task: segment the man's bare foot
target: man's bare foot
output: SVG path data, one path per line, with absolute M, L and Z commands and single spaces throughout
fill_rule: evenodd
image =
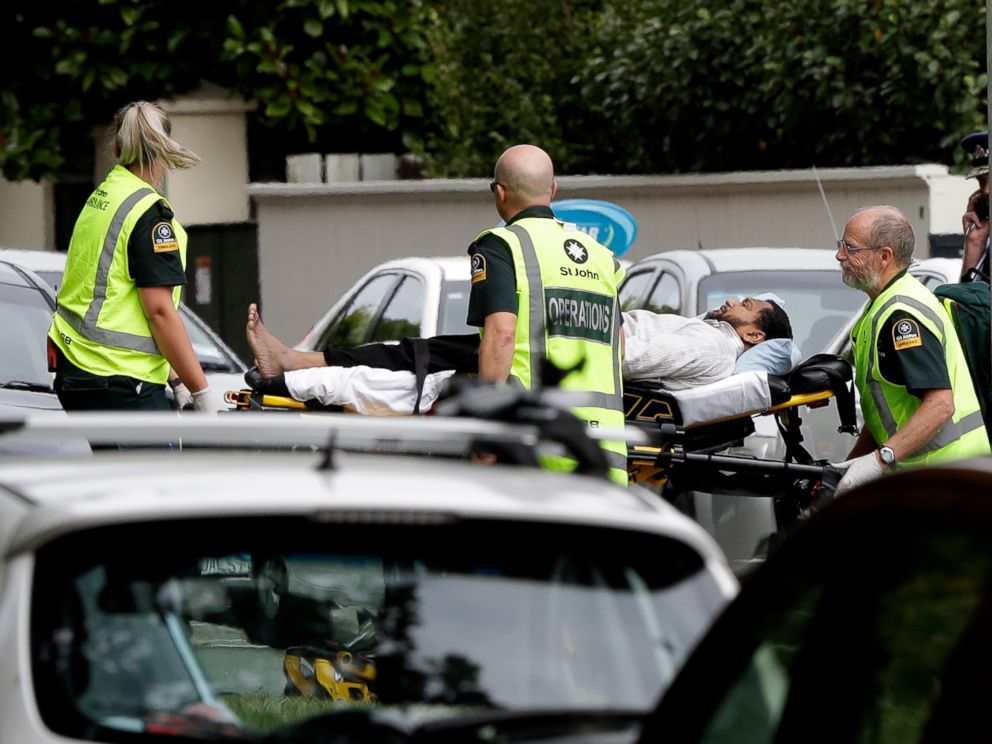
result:
M 255 358 L 255 363 L 260 373 L 263 378 L 272 378 L 288 370 L 284 360 L 292 350 L 277 339 L 262 323 L 255 303 L 249 304 L 246 332 L 248 343 Z

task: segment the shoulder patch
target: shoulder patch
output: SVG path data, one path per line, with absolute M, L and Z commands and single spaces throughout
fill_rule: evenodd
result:
M 484 255 L 480 253 L 475 253 L 471 255 L 471 280 L 472 284 L 486 280 L 486 260 Z
M 179 245 L 172 227 L 171 223 L 162 221 L 156 224 L 152 230 L 152 239 L 153 249 L 155 253 L 174 251 L 179 250 Z
M 899 351 L 904 349 L 923 346 L 923 342 L 917 322 L 907 318 L 896 322 L 893 327 L 893 343 L 895 350 Z

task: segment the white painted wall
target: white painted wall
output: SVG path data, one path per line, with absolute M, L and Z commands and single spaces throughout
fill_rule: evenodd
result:
M 36 182 L 28 181 L 13 183 L 0 178 L 0 246 L 50 250 L 54 249 L 54 220 L 53 187 L 49 181 Z
M 161 103 L 171 119 L 173 137 L 201 157 L 203 163 L 189 170 L 169 172 L 165 191 L 183 225 L 188 225 L 246 221 L 249 216 L 249 204 L 244 190 L 248 180 L 247 134 L 245 112 L 254 107 L 241 99 L 229 97 L 221 88 L 205 84 L 200 90 L 172 101 Z
M 294 344 L 345 289 L 370 268 L 386 260 L 413 255 L 461 255 L 480 231 L 498 222 L 486 179 L 439 180 L 310 184 L 251 184 L 247 190 L 256 207 L 258 221 L 260 288 L 267 326 L 286 341 Z M 631 211 L 639 226 L 639 238 L 625 257 L 632 261 L 663 250 L 700 247 L 793 246 L 834 250 L 836 239 L 813 172 L 804 170 L 673 176 L 580 176 L 560 178 L 558 198 L 599 198 L 616 203 Z M 960 218 L 968 192 L 967 184 L 939 164 L 901 167 L 821 170 L 819 175 L 839 232 L 850 215 L 860 207 L 881 203 L 896 205 L 908 215 L 918 236 L 917 257 L 927 257 L 929 233 L 960 232 Z

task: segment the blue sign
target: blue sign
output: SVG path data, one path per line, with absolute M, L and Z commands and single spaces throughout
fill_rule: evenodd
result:
M 637 224 L 632 215 L 622 207 L 606 201 L 587 199 L 568 199 L 552 203 L 552 209 L 558 219 L 568 223 L 574 223 L 579 230 L 587 233 L 597 241 L 612 250 L 617 257 L 627 251 L 636 239 L 638 231 Z

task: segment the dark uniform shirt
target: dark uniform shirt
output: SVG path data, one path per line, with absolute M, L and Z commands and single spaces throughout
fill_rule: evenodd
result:
M 468 252 L 471 257 L 472 280 L 467 318 L 467 325 L 483 327 L 487 315 L 497 312 L 518 313 L 515 272 L 511 250 L 503 239 L 492 233 L 488 233 L 469 245 Z M 554 219 L 553 211 L 548 206 L 535 206 L 522 210 L 506 223 L 510 225 L 524 218 L 532 217 Z
M 964 277 L 964 281 L 983 281 L 988 282 L 990 277 L 990 247 L 990 242 L 987 240 L 985 249 L 981 257 L 976 266 L 969 270 Z
M 951 389 L 944 350 L 937 337 L 910 312 L 899 310 L 892 313 L 883 325 L 878 337 L 878 355 L 880 372 L 885 379 L 895 384 L 905 386 L 913 396 L 921 397 L 925 391 L 936 389 Z M 891 281 L 899 280 L 906 272 L 902 272 Z
M 182 265 L 178 241 L 172 222 L 174 213 L 161 199 L 148 209 L 136 222 L 129 237 L 127 247 L 129 272 L 137 287 L 175 286 L 186 284 L 186 277 Z

